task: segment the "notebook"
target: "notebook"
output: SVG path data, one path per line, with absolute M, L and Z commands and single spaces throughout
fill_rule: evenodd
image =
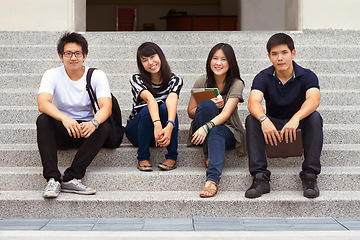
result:
M 303 149 L 302 138 L 301 129 L 297 129 L 296 134 L 296 140 L 291 143 L 290 144 L 290 140 L 287 144 L 284 140 L 276 146 L 271 146 L 271 144 L 266 144 L 265 148 L 267 157 L 270 158 L 285 158 L 289 157 L 302 156 L 303 154 Z
M 219 92 L 217 88 L 211 88 L 213 89 L 207 88 L 201 88 L 197 89 L 193 89 L 192 94 L 193 98 L 194 97 L 197 104 L 198 106 L 203 100 L 208 99 L 216 98 L 219 94 Z

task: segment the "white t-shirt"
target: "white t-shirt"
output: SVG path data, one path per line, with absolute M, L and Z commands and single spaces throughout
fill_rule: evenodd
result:
M 43 75 L 38 93 L 50 93 L 52 96 L 52 104 L 56 106 L 60 111 L 69 117 L 76 120 L 89 121 L 93 118 L 94 114 L 90 99 L 86 87 L 86 77 L 89 67 L 85 67 L 85 71 L 80 80 L 76 81 L 71 80 L 67 74 L 64 65 L 60 67 L 51 69 L 46 71 Z M 111 98 L 111 95 L 108 80 L 104 72 L 100 70 L 94 70 L 91 80 L 91 84 L 97 98 L 107 97 Z

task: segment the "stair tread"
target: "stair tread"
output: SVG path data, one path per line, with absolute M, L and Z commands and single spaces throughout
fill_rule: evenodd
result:
M 215 198 L 204 199 L 199 197 L 199 191 L 99 191 L 94 195 L 90 195 L 86 196 L 82 195 L 64 193 L 60 194 L 56 201 L 77 201 L 81 202 L 102 201 L 115 201 L 119 202 L 124 201 L 178 201 L 182 202 L 185 201 L 198 201 L 196 202 L 207 201 L 219 202 L 226 201 L 244 201 L 263 202 L 274 201 L 279 202 L 283 201 L 294 202 L 307 202 L 312 201 L 312 202 L 335 201 L 360 201 L 360 191 L 321 191 L 320 197 L 311 200 L 304 197 L 303 198 L 302 191 L 272 191 L 268 194 L 264 194 L 262 197 L 255 199 L 246 199 L 243 191 L 219 191 Z M 43 191 L 1 191 L 0 197 L 0 201 L 7 200 L 27 201 L 32 200 L 43 200 L 42 195 Z
M 94 174 L 119 175 L 132 175 L 137 174 L 141 176 L 142 173 L 144 177 L 153 176 L 158 176 L 165 175 L 163 176 L 194 175 L 203 175 L 205 171 L 205 167 L 179 167 L 175 170 L 171 171 L 162 171 L 158 169 L 154 165 L 154 171 L 150 172 L 141 172 L 136 168 L 134 163 L 134 167 L 124 167 L 120 166 L 116 167 L 93 167 L 90 165 L 87 169 L 87 176 L 90 176 Z M 342 175 L 347 174 L 356 175 L 360 175 L 360 166 L 326 166 L 322 168 L 320 177 L 323 175 Z M 34 174 L 38 175 L 42 173 L 42 169 L 41 165 L 36 167 L 0 167 L 0 174 Z M 291 175 L 296 174 L 297 176 L 300 170 L 292 167 L 282 167 L 270 166 L 269 169 L 272 173 L 272 175 Z M 249 175 L 248 168 L 246 167 L 224 167 L 224 171 L 223 175 Z M 59 167 L 60 170 L 64 170 L 66 167 Z

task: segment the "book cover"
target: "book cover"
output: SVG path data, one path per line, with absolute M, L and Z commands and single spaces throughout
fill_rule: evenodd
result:
M 276 146 L 271 146 L 270 144 L 266 144 L 265 148 L 266 150 L 266 154 L 268 158 L 285 158 L 289 157 L 302 156 L 303 152 L 302 135 L 301 131 L 299 128 L 296 132 L 296 140 L 291 143 L 290 142 L 286 143 L 285 140 L 284 140 Z
M 214 89 L 204 90 L 206 89 L 200 90 L 198 91 L 194 89 L 196 91 L 192 91 L 192 95 L 194 98 L 198 106 L 201 102 L 202 101 L 206 99 L 210 99 L 218 97 L 217 96 L 216 91 Z M 218 90 L 217 91 L 218 93 Z

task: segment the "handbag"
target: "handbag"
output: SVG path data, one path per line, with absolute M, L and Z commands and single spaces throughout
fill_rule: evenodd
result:
M 120 145 L 123 139 L 123 135 L 125 130 L 124 126 L 122 124 L 122 120 L 121 111 L 117 100 L 113 95 L 111 92 L 112 104 L 112 113 L 107 120 L 110 124 L 112 128 L 112 132 L 104 144 L 103 147 L 108 148 L 118 148 Z M 96 95 L 94 91 L 91 86 L 91 77 L 93 73 L 93 71 L 97 68 L 89 68 L 86 78 L 87 83 L 86 84 L 86 88 L 89 94 L 90 99 L 95 113 L 97 112 L 96 106 L 100 108 L 96 100 Z

